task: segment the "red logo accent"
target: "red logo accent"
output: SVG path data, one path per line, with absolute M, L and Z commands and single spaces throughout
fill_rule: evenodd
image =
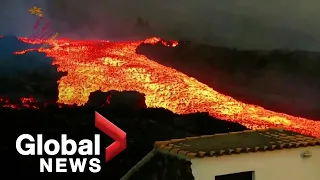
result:
M 110 161 L 113 158 L 125 149 L 126 149 L 126 133 L 112 123 L 104 117 L 97 112 L 95 112 L 95 127 L 97 128 L 116 141 L 114 142 L 105 149 L 105 152 L 106 162 Z

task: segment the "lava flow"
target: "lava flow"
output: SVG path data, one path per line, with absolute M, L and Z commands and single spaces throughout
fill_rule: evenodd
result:
M 204 84 L 172 68 L 161 65 L 142 55 L 136 54 L 136 48 L 144 41 L 124 42 L 92 41 L 51 40 L 48 43 L 54 47 L 46 49 L 38 49 L 38 51 L 46 53 L 49 56 L 54 58 L 53 64 L 58 65 L 58 71 L 64 71 L 69 73 L 59 80 L 59 103 L 82 105 L 87 102 L 90 93 L 99 90 L 105 91 L 116 90 L 120 91 L 127 90 L 137 91 L 146 95 L 146 103 L 148 107 L 162 107 L 179 114 L 183 114 L 195 112 L 209 112 L 212 116 L 242 124 L 252 129 L 257 129 L 275 127 L 279 127 L 309 135 L 320 137 L 320 121 L 315 121 L 270 111 L 258 106 L 244 103 L 237 101 L 231 97 L 223 95 Z M 143 42 L 148 43 L 158 42 L 159 38 L 151 38 Z M 19 39 L 29 43 L 40 43 L 38 42 L 31 42 L 24 38 Z M 17 52 L 18 55 L 27 51 Z M 173 46 L 178 44 L 174 43 Z

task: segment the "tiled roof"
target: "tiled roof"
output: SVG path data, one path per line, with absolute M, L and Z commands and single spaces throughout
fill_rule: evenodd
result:
M 250 152 L 269 151 L 280 149 L 293 148 L 312 146 L 320 145 L 320 139 L 280 129 L 266 129 L 264 130 L 250 130 L 238 132 L 233 132 L 222 134 L 207 135 L 203 136 L 196 137 L 192 137 L 181 139 L 175 139 L 167 141 L 159 141 L 155 142 L 155 149 L 169 152 L 175 154 L 177 154 L 191 158 L 209 156 L 218 156 L 232 154 L 246 153 Z

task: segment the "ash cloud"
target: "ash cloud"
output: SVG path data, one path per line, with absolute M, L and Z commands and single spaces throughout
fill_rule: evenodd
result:
M 176 39 L 181 38 L 195 39 L 201 41 L 206 41 L 216 45 L 221 45 L 247 49 L 274 49 L 279 48 L 313 50 L 318 51 L 320 47 L 319 43 L 320 37 L 319 31 L 320 21 L 318 21 L 319 13 L 316 7 L 319 7 L 320 2 L 315 0 L 300 1 L 298 0 L 272 0 L 267 2 L 263 2 L 251 0 L 242 1 L 228 0 L 222 1 L 214 0 L 210 1 L 206 0 L 187 2 L 181 0 L 169 1 L 160 1 L 156 2 L 144 0 L 127 1 L 123 0 L 98 0 L 94 2 L 85 0 L 80 3 L 75 0 L 63 1 L 65 0 L 55 0 L 53 1 L 46 1 L 46 8 L 57 29 L 63 33 L 79 37 L 98 38 L 124 38 L 154 34 Z M 144 30 L 133 28 L 138 15 L 149 22 L 152 28 L 151 30 Z
M 97 0 L 93 2 L 86 0 L 81 1 L 71 0 L 26 1 L 18 0 L 12 0 L 10 1 L 2 1 L 0 7 L 2 8 L 0 21 L 2 26 L 0 29 L 0 34 L 29 35 L 32 31 L 32 26 L 37 18 L 32 15 L 28 14 L 27 9 L 35 5 L 42 7 L 45 15 L 52 23 L 53 29 L 60 33 L 61 37 L 92 39 L 101 39 L 120 40 L 138 38 L 142 38 L 146 36 L 157 35 L 169 38 L 178 39 L 182 38 L 202 41 L 213 44 L 245 49 L 275 49 L 279 48 L 292 49 L 298 49 L 319 51 L 320 47 L 320 20 L 318 22 L 319 12 L 316 8 L 320 6 L 320 1 L 312 0 L 301 1 L 297 0 L 272 0 L 265 2 L 250 0 L 241 1 L 229 0 L 202 0 L 191 2 L 186 2 L 181 0 L 169 1 L 159 1 L 137 0 L 133 1 L 117 0 Z M 150 26 L 137 27 L 137 18 L 140 16 L 144 20 L 148 21 Z
M 1 7 L 0 16 L 0 25 L 1 23 L 0 31 L 0 35 L 2 35 L 25 36 L 23 37 L 31 36 L 33 31 L 33 26 L 36 22 L 37 18 L 35 15 L 31 15 L 28 11 L 28 9 L 36 5 L 40 7 L 44 7 L 44 2 L 42 1 L 38 1 L 32 0 L 28 1 L 18 0 L 11 0 L 9 1 L 0 1 L 0 9 Z

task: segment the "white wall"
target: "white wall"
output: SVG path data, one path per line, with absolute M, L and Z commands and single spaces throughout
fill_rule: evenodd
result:
M 262 152 L 234 155 L 228 155 L 217 157 L 196 158 L 191 160 L 192 164 L 192 170 L 195 180 L 214 180 L 216 175 L 230 174 L 240 172 L 251 171 L 255 171 L 255 180 L 320 180 L 320 145 L 315 147 L 300 148 Z M 301 158 L 301 153 L 307 150 L 312 151 L 312 157 L 306 158 Z

